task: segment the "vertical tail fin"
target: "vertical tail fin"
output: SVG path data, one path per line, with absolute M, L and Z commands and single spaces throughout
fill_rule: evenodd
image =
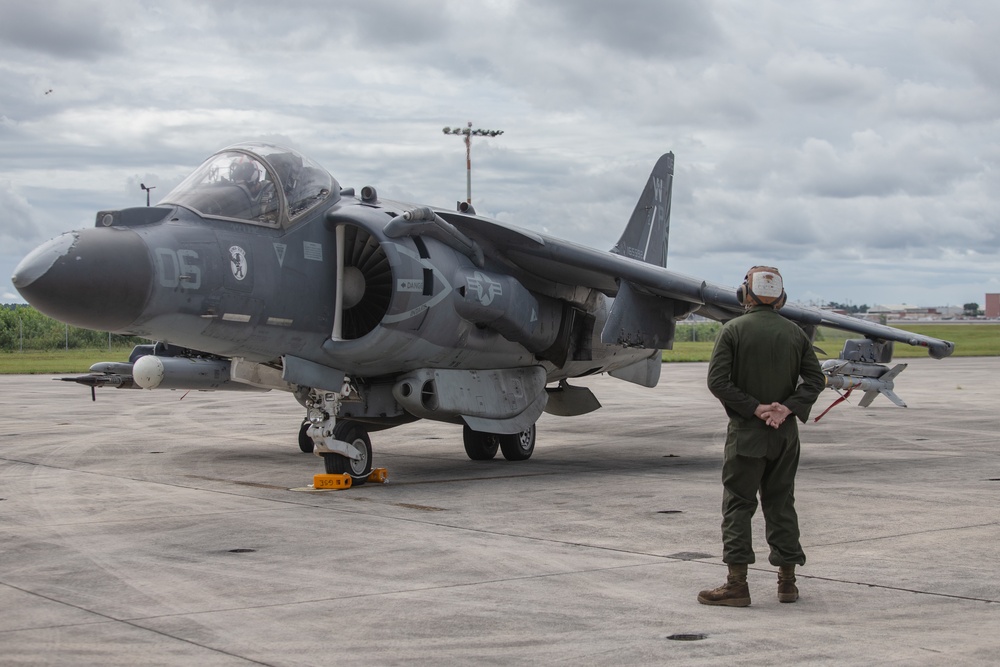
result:
M 674 160 L 674 153 L 666 153 L 658 160 L 641 195 L 625 230 L 611 252 L 662 267 L 666 267 Z

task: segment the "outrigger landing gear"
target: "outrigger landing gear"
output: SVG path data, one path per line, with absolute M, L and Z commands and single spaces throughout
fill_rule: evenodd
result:
M 367 431 L 362 424 L 351 421 L 337 421 L 336 416 L 339 410 L 339 402 L 349 391 L 349 385 L 345 384 L 345 389 L 340 393 L 311 390 L 305 402 L 307 410 L 307 419 L 300 431 L 300 448 L 306 451 L 303 434 L 312 442 L 312 451 L 323 458 L 326 474 L 347 474 L 351 476 L 354 485 L 364 484 L 372 469 L 372 447 Z
M 507 461 L 520 461 L 529 459 L 533 452 L 536 436 L 536 427 L 533 423 L 528 429 L 516 434 L 498 434 L 475 431 L 466 425 L 463 429 L 463 439 L 466 452 L 471 460 L 489 460 L 493 459 L 499 448 Z

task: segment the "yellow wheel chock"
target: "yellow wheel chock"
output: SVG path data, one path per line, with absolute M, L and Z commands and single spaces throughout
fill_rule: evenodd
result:
M 352 487 L 352 477 L 345 473 L 343 474 L 318 474 L 314 476 L 313 488 L 317 490 L 324 490 L 347 489 Z M 366 479 L 369 482 L 382 484 L 387 482 L 388 474 L 386 468 L 374 468 Z
M 313 487 L 318 490 L 345 489 L 352 487 L 352 479 L 350 475 L 346 474 L 318 474 L 314 476 Z

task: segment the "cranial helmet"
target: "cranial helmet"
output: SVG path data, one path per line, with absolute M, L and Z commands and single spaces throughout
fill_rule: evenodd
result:
M 754 266 L 747 273 L 742 284 L 737 290 L 736 296 L 740 304 L 748 308 L 757 305 L 768 305 L 778 309 L 785 305 L 787 297 L 783 287 L 783 280 L 777 268 L 765 266 Z

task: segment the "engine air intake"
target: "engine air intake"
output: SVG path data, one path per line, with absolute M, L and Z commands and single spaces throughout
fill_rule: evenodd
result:
M 343 314 L 343 339 L 359 338 L 374 330 L 388 310 L 392 294 L 392 273 L 386 254 L 377 240 L 362 228 L 352 225 L 344 225 L 344 275 L 339 277 L 345 284 L 345 306 Z

